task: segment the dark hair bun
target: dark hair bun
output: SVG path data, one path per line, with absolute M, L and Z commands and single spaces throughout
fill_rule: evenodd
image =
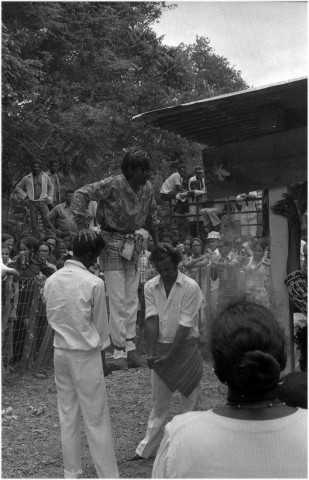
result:
M 245 352 L 242 356 L 241 359 L 234 373 L 235 384 L 242 390 L 245 395 L 250 396 L 254 395 L 259 392 L 271 390 L 278 383 L 280 376 L 280 365 L 276 358 L 273 355 L 257 350 Z

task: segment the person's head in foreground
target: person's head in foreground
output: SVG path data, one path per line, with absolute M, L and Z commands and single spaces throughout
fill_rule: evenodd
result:
M 214 370 L 220 381 L 228 385 L 228 401 L 234 403 L 244 403 L 260 401 L 274 398 L 281 372 L 285 368 L 287 359 L 284 332 L 275 319 L 271 311 L 264 307 L 253 303 L 241 302 L 227 307 L 217 318 L 214 323 L 211 334 L 211 351 L 214 363 Z
M 105 242 L 103 238 L 100 234 L 96 234 L 95 239 L 89 239 L 82 236 L 81 238 L 76 237 L 73 243 L 73 260 L 77 260 L 84 264 L 85 267 L 88 268 L 95 264 L 97 260 L 97 258 L 100 254 L 101 250 L 105 247 Z
M 308 478 L 307 467 L 307 410 L 286 405 L 276 396 L 281 373 L 286 364 L 286 356 L 284 332 L 269 309 L 253 303 L 240 302 L 226 308 L 214 321 L 211 334 L 211 347 L 215 372 L 220 381 L 227 385 L 227 402 L 223 401 L 223 405 L 201 411 L 194 411 L 175 416 L 165 428 L 164 436 L 156 456 L 152 474 L 152 478 Z

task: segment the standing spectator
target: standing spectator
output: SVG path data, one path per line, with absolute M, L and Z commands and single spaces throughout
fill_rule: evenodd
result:
M 4 247 L 8 248 L 9 254 L 9 256 L 7 264 L 9 264 L 13 260 L 12 255 L 13 257 L 13 249 L 15 241 L 13 236 L 10 234 L 6 233 L 2 233 L 2 248 Z
M 200 236 L 202 240 L 203 246 L 203 250 L 206 242 L 206 232 L 201 214 L 200 213 L 202 205 L 201 203 L 198 218 L 197 217 L 197 202 L 204 196 L 206 192 L 206 188 L 202 182 L 204 178 L 199 179 L 201 180 L 192 180 L 196 178 L 194 175 L 189 181 L 189 186 L 190 190 L 194 195 L 188 199 L 189 205 L 189 216 L 187 216 L 189 223 L 190 233 L 192 237 Z M 198 170 L 196 174 L 198 176 L 204 174 Z
M 64 463 L 64 478 L 77 478 L 81 473 L 80 434 L 80 415 L 82 415 L 92 458 L 99 478 L 118 478 L 118 472 L 113 445 L 113 441 L 103 369 L 105 365 L 104 351 L 110 344 L 104 282 L 88 271 L 88 268 L 94 264 L 104 245 L 103 237 L 97 235 L 92 239 L 75 239 L 73 246 L 73 258 L 65 263 L 65 266 L 46 281 L 44 292 L 48 321 L 55 332 L 54 339 L 54 361 L 60 423 L 61 429 L 61 440 Z
M 94 200 L 98 202 L 97 216 L 99 220 L 102 234 L 107 244 L 107 248 L 101 251 L 100 264 L 105 276 L 107 292 L 109 299 L 110 315 L 109 322 L 112 341 L 114 348 L 114 358 L 121 368 L 127 368 L 127 361 L 138 366 L 143 366 L 143 361 L 137 354 L 134 341 L 136 334 L 136 323 L 138 303 L 138 292 L 139 276 L 137 272 L 138 257 L 142 249 L 142 236 L 134 232 L 144 226 L 152 236 L 154 243 L 158 244 L 157 219 L 157 208 L 153 188 L 148 180 L 150 175 L 150 155 L 141 150 L 130 150 L 125 154 L 121 164 L 122 174 L 110 177 L 95 183 L 83 187 L 76 191 L 73 197 L 71 207 L 75 215 L 75 220 L 78 226 L 80 237 L 92 238 L 96 233 L 86 228 L 87 220 L 86 210 L 90 200 Z
M 253 238 L 257 236 L 258 209 L 261 210 L 261 200 L 257 200 L 261 193 L 260 191 L 251 191 L 253 192 L 239 194 L 236 198 L 236 205 L 240 213 L 233 215 L 240 219 L 242 235 L 246 235 L 250 234 Z
M 31 238 L 27 237 L 21 239 L 17 247 L 19 253 L 16 260 L 9 265 L 17 270 L 20 275 L 19 279 L 14 280 L 14 289 L 17 301 L 16 310 L 16 319 L 13 325 L 13 358 L 12 363 L 18 364 L 21 361 L 27 330 L 27 320 L 29 317 L 34 294 L 35 278 L 41 274 L 48 276 L 52 275 L 55 270 L 47 265 L 46 263 L 34 255 L 34 251 L 38 248 L 38 242 L 35 244 Z
M 130 460 L 138 460 L 155 456 L 163 434 L 163 427 L 168 415 L 168 410 L 175 390 L 179 390 L 182 395 L 182 400 L 185 411 L 195 410 L 199 404 L 200 396 L 200 382 L 202 375 L 202 364 L 196 340 L 199 336 L 197 314 L 202 301 L 202 294 L 196 282 L 180 272 L 177 267 L 182 257 L 174 248 L 167 244 L 154 248 L 151 258 L 160 274 L 145 284 L 147 345 L 148 353 L 148 365 L 152 370 L 152 393 L 153 407 L 149 418 L 145 437 L 138 446 L 135 454 Z
M 183 267 L 187 275 L 189 276 L 197 282 L 203 294 L 203 301 L 200 309 L 197 315 L 198 317 L 198 323 L 199 333 L 201 337 L 201 344 L 204 344 L 206 321 L 206 308 L 207 268 L 206 268 L 210 263 L 210 253 L 202 254 L 202 241 L 198 238 L 192 238 L 191 244 L 192 256 L 183 262 Z
M 51 208 L 55 207 L 57 205 L 61 202 L 61 186 L 58 174 L 59 168 L 59 162 L 56 160 L 52 160 L 49 164 L 49 168 L 46 172 L 53 186 L 54 190 L 54 191 Z
M 219 256 L 215 256 L 212 260 L 211 273 L 211 279 L 219 279 L 218 308 L 219 311 L 224 310 L 229 304 L 234 303 L 240 298 L 239 261 L 239 255 L 232 251 L 232 242 L 226 238 L 222 237 L 218 246 L 219 252 Z
M 53 208 L 49 213 L 48 217 L 54 227 L 56 235 L 59 236 L 63 235 L 63 233 L 70 232 L 70 234 L 77 235 L 77 226 L 74 220 L 74 216 L 71 207 L 71 203 L 74 192 L 73 190 L 66 190 L 65 197 L 65 202 L 61 203 Z M 55 221 L 58 225 L 58 229 L 55 228 Z
M 32 232 L 35 237 L 40 240 L 41 236 L 39 229 L 38 216 L 40 214 L 44 230 L 46 235 L 53 232 L 54 229 L 48 217 L 49 209 L 49 205 L 52 206 L 54 188 L 47 174 L 42 172 L 40 163 L 34 160 L 31 164 L 32 172 L 24 177 L 22 179 L 16 186 L 17 195 L 27 203 L 30 213 L 30 219 Z
M 56 250 L 57 246 L 57 237 L 53 236 L 47 236 L 45 237 L 45 241 L 50 247 L 50 253 L 47 259 L 49 262 L 55 265 L 57 260 L 54 254 Z
M 253 256 L 249 258 L 248 264 L 245 267 L 245 290 L 246 300 L 269 307 L 270 305 L 270 296 L 269 292 L 270 286 L 270 262 L 264 258 L 266 246 L 262 241 L 255 241 L 252 245 Z

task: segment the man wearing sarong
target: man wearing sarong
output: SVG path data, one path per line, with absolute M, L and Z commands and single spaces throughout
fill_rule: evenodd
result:
M 197 313 L 201 305 L 203 297 L 197 282 L 178 271 L 178 266 L 181 259 L 181 254 L 168 244 L 163 244 L 154 248 L 150 258 L 160 274 L 145 283 L 146 319 L 146 325 L 148 365 L 152 370 L 151 374 L 153 407 L 149 418 L 145 437 L 138 446 L 135 455 L 129 460 L 140 460 L 144 458 L 154 457 L 159 446 L 163 435 L 163 428 L 167 418 L 174 391 L 178 390 L 182 396 L 183 407 L 185 412 L 196 410 L 199 404 L 200 396 L 200 381 L 202 377 L 202 363 L 196 339 L 199 337 Z
M 121 164 L 122 174 L 109 177 L 96 183 L 86 185 L 75 192 L 73 196 L 71 206 L 78 229 L 80 237 L 85 236 L 91 238 L 95 233 L 86 227 L 89 221 L 86 210 L 90 200 L 98 201 L 97 218 L 104 239 L 107 244 L 107 248 L 103 249 L 100 256 L 100 267 L 104 272 L 110 312 L 109 323 L 112 342 L 114 349 L 113 358 L 120 368 L 127 368 L 127 362 L 137 366 L 143 366 L 142 359 L 137 355 L 135 346 L 136 322 L 138 303 L 138 286 L 139 282 L 138 265 L 139 255 L 143 248 L 143 237 L 137 231 L 143 227 L 151 233 L 155 245 L 158 243 L 157 223 L 157 209 L 152 185 L 148 180 L 150 176 L 150 155 L 140 150 L 129 150 L 125 154 Z

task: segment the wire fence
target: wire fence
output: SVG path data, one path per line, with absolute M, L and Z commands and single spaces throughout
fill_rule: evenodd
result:
M 47 321 L 45 305 L 43 299 L 44 280 L 38 277 L 21 277 L 16 283 L 12 277 L 7 277 L 2 283 L 2 373 L 4 374 L 11 370 L 26 371 L 32 371 L 38 369 L 43 366 L 50 366 L 52 361 L 53 351 L 53 332 Z

